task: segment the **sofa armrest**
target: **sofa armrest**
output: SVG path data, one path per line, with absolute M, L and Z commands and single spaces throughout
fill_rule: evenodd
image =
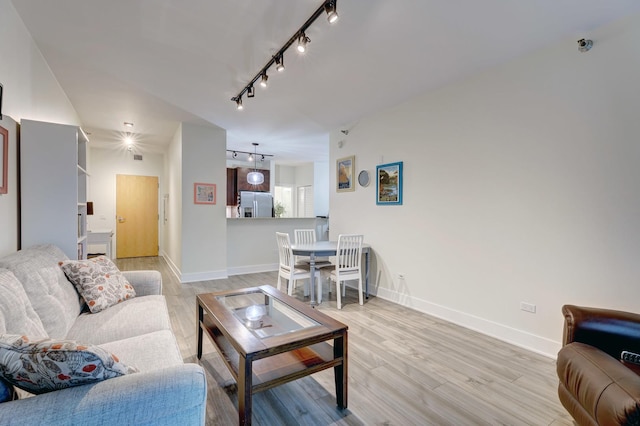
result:
M 156 295 L 162 295 L 162 277 L 160 271 L 150 270 L 138 270 L 136 271 L 121 271 L 124 276 L 134 288 L 137 296 Z
M 637 424 L 640 419 L 640 376 L 625 367 L 621 362 L 602 351 L 592 346 L 578 342 L 574 342 L 564 346 L 559 352 L 557 360 L 557 373 L 560 380 L 558 391 L 560 401 L 580 425 L 626 425 Z
M 198 364 L 183 364 L 155 371 L 127 375 L 94 384 L 69 388 L 15 401 L 0 403 L 0 417 L 3 425 L 48 424 L 81 424 L 86 425 L 109 424 L 164 425 L 203 425 L 205 421 L 205 413 L 207 388 L 204 370 Z
M 563 337 L 563 346 L 573 342 L 581 342 L 595 347 L 605 352 L 615 358 L 620 359 L 621 352 L 625 350 L 640 353 L 640 314 L 606 309 L 583 307 L 572 305 L 566 305 L 561 309 L 565 318 Z

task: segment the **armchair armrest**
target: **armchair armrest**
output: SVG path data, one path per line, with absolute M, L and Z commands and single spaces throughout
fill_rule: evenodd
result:
M 563 337 L 563 346 L 575 341 L 593 346 L 607 353 L 616 359 L 620 359 L 621 352 L 625 350 L 640 353 L 640 314 L 606 309 L 583 307 L 572 305 L 566 305 L 561 309 L 565 318 Z
M 125 424 L 150 425 L 204 425 L 207 388 L 204 370 L 198 364 L 183 364 L 149 372 L 132 374 L 89 385 L 79 386 L 55 391 L 32 397 L 0 404 L 0 417 L 2 425 L 72 424 L 76 425 Z
M 121 271 L 124 276 L 134 288 L 137 296 L 154 295 L 162 295 L 162 277 L 160 271 L 150 270 L 138 270 L 136 271 Z

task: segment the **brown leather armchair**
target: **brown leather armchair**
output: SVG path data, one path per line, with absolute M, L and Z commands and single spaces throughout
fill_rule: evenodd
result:
M 562 350 L 558 352 L 557 365 L 557 373 L 560 380 L 558 390 L 560 401 L 573 417 L 578 425 L 640 425 L 640 366 L 621 361 L 621 351 L 640 353 L 640 314 L 612 310 L 565 305 L 562 309 L 565 318 Z

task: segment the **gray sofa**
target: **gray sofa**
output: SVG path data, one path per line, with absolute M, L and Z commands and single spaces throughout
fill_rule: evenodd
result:
M 41 245 L 22 250 L 0 259 L 0 334 L 18 334 L 36 338 L 40 337 L 72 340 L 99 346 L 116 355 L 122 363 L 136 367 L 139 372 L 88 385 L 73 387 L 11 401 L 0 403 L 0 424 L 32 424 L 120 424 L 187 425 L 204 424 L 206 400 L 206 379 L 202 367 L 196 364 L 185 364 L 171 328 L 166 302 L 161 293 L 161 274 L 156 271 L 122 271 L 126 278 L 135 287 L 136 297 L 117 304 L 98 313 L 81 312 L 82 304 L 74 287 L 67 279 L 57 263 L 68 258 L 54 245 Z

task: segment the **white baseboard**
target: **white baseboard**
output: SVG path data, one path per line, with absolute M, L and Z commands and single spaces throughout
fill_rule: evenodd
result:
M 378 288 L 376 296 L 439 318 L 512 344 L 550 358 L 555 359 L 561 347 L 561 343 L 498 323 L 420 299 L 383 288 Z
M 173 273 L 180 283 L 187 283 L 201 281 L 229 278 L 226 270 L 220 271 L 209 271 L 196 273 L 182 274 L 182 273 L 169 256 L 168 257 L 164 251 L 161 255 L 162 255 L 166 261 L 172 273 Z
M 238 267 L 227 268 L 227 272 L 229 276 L 246 274 L 266 272 L 278 271 L 279 264 L 275 263 L 274 264 L 270 264 L 254 265 Z

